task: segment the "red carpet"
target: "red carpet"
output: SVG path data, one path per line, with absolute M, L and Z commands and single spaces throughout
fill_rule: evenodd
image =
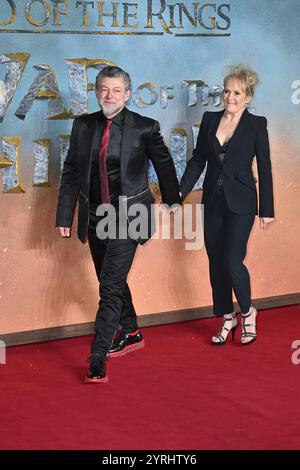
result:
M 210 319 L 143 329 L 146 343 L 145 349 L 108 362 L 109 383 L 102 385 L 83 385 L 83 379 L 87 365 L 85 358 L 88 354 L 91 338 L 87 337 L 9 348 L 7 352 L 7 365 L 0 365 L 1 385 L 0 411 L 1 415 L 0 449 L 217 449 L 300 449 L 300 405 L 299 401 L 300 379 L 300 365 L 292 364 L 292 342 L 300 339 L 300 305 L 263 311 L 258 318 L 258 341 L 249 347 L 239 346 L 240 326 L 235 343 L 213 348 L 209 342 L 210 336 L 217 331 L 221 319 Z

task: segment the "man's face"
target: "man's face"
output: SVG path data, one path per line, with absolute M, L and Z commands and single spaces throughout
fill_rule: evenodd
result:
M 129 98 L 130 94 L 130 90 L 125 90 L 125 83 L 123 77 L 103 77 L 96 89 L 96 95 L 98 102 L 101 107 L 103 113 L 106 117 L 111 119 L 119 113 L 124 107 Z

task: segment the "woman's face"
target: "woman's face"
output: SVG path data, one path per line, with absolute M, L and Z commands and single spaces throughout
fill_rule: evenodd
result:
M 223 100 L 224 106 L 226 111 L 234 114 L 239 113 L 244 110 L 246 106 L 251 100 L 251 96 L 247 95 L 244 91 L 242 84 L 239 80 L 234 79 L 230 79 L 227 84 L 228 85 L 224 88 L 223 95 Z

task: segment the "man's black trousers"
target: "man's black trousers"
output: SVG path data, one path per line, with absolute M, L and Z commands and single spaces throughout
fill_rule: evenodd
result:
M 102 240 L 97 237 L 95 222 L 90 221 L 88 236 L 89 245 L 100 286 L 99 288 L 100 300 L 95 322 L 95 335 L 91 347 L 91 353 L 97 353 L 103 359 L 105 359 L 109 351 L 115 332 L 119 325 L 127 332 L 133 332 L 138 328 L 137 324 L 136 313 L 132 301 L 131 293 L 127 281 L 127 277 L 131 267 L 137 247 L 137 242 L 129 237 L 125 239 L 106 239 Z

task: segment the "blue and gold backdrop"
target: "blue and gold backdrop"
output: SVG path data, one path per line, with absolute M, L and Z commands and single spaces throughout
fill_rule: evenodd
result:
M 61 293 L 57 304 L 52 298 L 66 286 L 66 276 L 75 284 L 79 282 L 72 269 L 63 276 L 61 272 L 78 255 L 82 271 L 86 272 L 86 252 L 82 254 L 72 239 L 72 253 L 67 246 L 59 246 L 53 227 L 56 201 L 61 169 L 66 155 L 73 117 L 99 109 L 93 92 L 96 73 L 108 64 L 116 64 L 131 74 L 133 86 L 129 109 L 159 120 L 164 138 L 172 153 L 179 178 L 192 151 L 203 111 L 221 109 L 222 85 L 225 67 L 232 64 L 245 63 L 258 71 L 262 81 L 249 111 L 267 116 L 271 144 L 275 189 L 277 223 L 262 241 L 257 234 L 253 239 L 254 254 L 249 261 L 260 271 L 254 283 L 254 295 L 261 297 L 298 292 L 295 278 L 299 279 L 299 255 L 293 255 L 284 280 L 276 268 L 290 252 L 296 252 L 296 237 L 299 230 L 299 149 L 300 72 L 299 61 L 300 39 L 300 2 L 296 0 L 237 0 L 215 2 L 160 0 L 102 1 L 52 0 L 0 0 L 0 181 L 2 192 L 0 196 L 1 288 L 0 305 L 5 314 L 0 321 L 4 332 L 24 330 L 87 321 L 82 309 L 87 297 L 85 291 L 65 302 Z M 190 277 L 190 297 L 168 291 L 163 301 L 156 302 L 141 294 L 137 301 L 140 314 L 210 305 L 205 256 L 201 252 L 194 269 L 204 275 L 203 288 L 196 285 L 195 276 Z M 133 282 L 141 282 L 142 264 L 134 269 Z M 150 181 L 156 182 L 155 172 L 149 168 Z M 158 285 L 165 281 L 161 274 L 156 273 Z M 144 250 L 161 250 L 158 243 Z M 266 252 L 269 256 L 268 263 L 262 263 Z M 165 261 L 167 267 L 175 261 L 171 258 Z

